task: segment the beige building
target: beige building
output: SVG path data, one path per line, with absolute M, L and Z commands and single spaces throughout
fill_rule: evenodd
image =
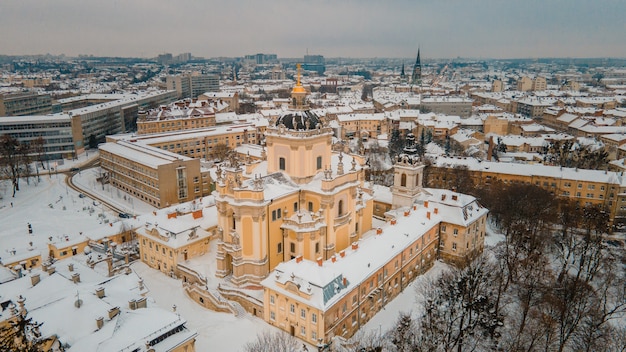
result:
M 325 260 L 321 257 L 314 261 L 298 256 L 293 260 L 279 264 L 262 283 L 264 290 L 264 319 L 270 324 L 313 345 L 325 345 L 335 336 L 349 338 L 364 325 L 415 278 L 428 270 L 437 258 L 462 265 L 483 251 L 487 210 L 481 207 L 473 197 L 443 190 L 425 190 L 423 203 L 410 208 L 402 208 L 394 217 L 390 215 L 386 225 L 377 229 L 375 236 L 353 242 L 350 247 Z
M 101 166 L 106 173 L 104 177 L 114 186 L 138 198 L 147 203 L 159 208 L 190 201 L 201 197 L 210 193 L 210 179 L 208 170 L 201 170 L 200 160 L 191 158 L 132 141 L 121 141 L 106 143 L 99 147 Z
M 160 133 L 175 131 L 182 131 L 215 126 L 215 109 L 211 107 L 202 107 L 194 108 L 186 107 L 178 108 L 176 105 L 170 106 L 147 112 L 140 112 L 137 121 L 137 134 L 140 135 Z
M 280 263 L 299 256 L 312 260 L 320 257 L 326 259 L 346 248 L 372 227 L 372 199 L 364 188 L 363 160 L 355 156 L 332 153 L 331 148 L 332 130 L 308 109 L 306 98 L 307 93 L 299 81 L 292 91 L 291 110 L 278 118 L 275 125 L 268 127 L 265 134 L 267 147 L 266 176 L 245 172 L 234 159 L 224 168 L 218 171 L 217 189 L 218 229 L 218 277 L 228 277 L 236 285 L 257 285 Z
M 141 219 L 145 224 L 137 230 L 137 238 L 139 245 L 141 260 L 149 266 L 170 276 L 180 277 L 187 283 L 189 274 L 194 270 L 183 265 L 189 260 L 201 256 L 209 252 L 209 242 L 216 230 L 216 209 L 211 196 L 203 199 L 195 200 L 184 205 L 156 211 L 152 214 L 142 216 Z
M 421 189 L 424 165 L 416 155 L 404 153 L 397 158 L 394 170 L 394 186 L 391 190 L 393 210 L 385 214 L 388 223 L 375 229 L 373 237 L 356 237 L 348 247 L 341 248 L 329 257 L 320 256 L 312 260 L 306 252 L 277 265 L 269 276 L 260 283 L 264 289 L 264 319 L 270 324 L 313 345 L 324 346 L 335 336 L 349 338 L 407 286 L 414 278 L 428 270 L 437 258 L 462 266 L 483 251 L 487 211 L 473 197 L 443 190 Z M 414 150 L 408 145 L 405 152 Z
M 236 92 L 206 92 L 198 96 L 197 100 L 200 102 L 207 101 L 205 102 L 216 104 L 226 104 L 227 108 L 223 111 L 228 112 L 239 112 L 239 94 Z

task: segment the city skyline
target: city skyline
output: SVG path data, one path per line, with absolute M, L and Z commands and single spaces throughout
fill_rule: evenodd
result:
M 470 3 L 459 0 L 435 1 L 430 0 L 418 1 L 399 0 L 384 2 L 347 0 L 339 2 L 324 0 L 314 2 L 275 0 L 260 3 L 245 0 L 204 2 L 189 0 L 173 3 L 165 1 L 91 2 L 64 0 L 46 2 L 26 1 L 0 3 L 0 54 L 13 55 L 51 54 L 138 57 L 149 58 L 168 52 L 174 53 L 189 52 L 198 57 L 239 56 L 258 52 L 275 53 L 280 57 L 301 57 L 307 53 L 335 57 L 414 57 L 419 45 L 425 58 L 473 57 L 478 58 L 593 57 L 626 57 L 626 25 L 620 17 L 626 10 L 626 3 L 615 0 L 590 1 L 586 0 L 518 1 L 477 0 Z

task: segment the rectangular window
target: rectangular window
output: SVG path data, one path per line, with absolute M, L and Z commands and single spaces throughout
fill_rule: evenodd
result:
M 295 253 L 296 249 L 295 251 L 295 243 L 290 243 L 290 249 L 291 253 Z
M 301 317 L 302 319 L 306 319 L 306 311 L 305 309 L 301 309 Z
M 306 336 L 306 330 L 305 326 L 302 326 L 301 329 L 301 334 L 302 336 Z
M 312 331 L 311 336 L 312 340 L 317 340 L 317 336 L 316 331 Z
M 316 324 L 317 322 L 317 315 L 316 313 L 312 313 L 311 318 L 312 323 Z
M 446 232 L 446 226 L 445 225 L 441 225 L 441 232 Z
M 455 228 L 453 231 L 453 233 L 455 236 L 458 235 L 458 229 Z
M 275 312 L 271 311 L 270 314 L 270 320 L 275 321 Z
M 277 253 L 282 253 L 282 242 L 281 242 L 277 244 Z
M 179 168 L 176 170 L 177 174 L 178 196 L 179 199 L 183 199 L 187 198 L 187 192 L 186 173 L 185 168 Z
M 294 304 L 290 304 L 290 312 L 291 314 L 295 314 L 295 306 Z
M 275 296 L 271 295 L 270 296 L 270 304 L 273 305 L 275 304 Z
M 453 242 L 452 245 L 452 250 L 455 251 L 456 251 L 457 247 L 457 246 L 456 242 Z

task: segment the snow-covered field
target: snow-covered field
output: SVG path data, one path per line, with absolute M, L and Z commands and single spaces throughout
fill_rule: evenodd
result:
M 0 181 L 0 257 L 8 257 L 13 249 L 17 251 L 40 251 L 43 258 L 47 258 L 47 243 L 50 237 L 60 237 L 66 234 L 76 234 L 107 226 L 100 214 L 110 221 L 119 221 L 118 215 L 99 205 L 94 206 L 92 199 L 79 197 L 79 193 L 67 187 L 65 183 L 65 175 L 50 175 L 43 173 L 37 183 L 32 178 L 29 185 L 24 179 L 20 183 L 20 189 L 15 198 L 11 197 L 11 189 L 9 181 Z M 237 316 L 208 310 L 196 304 L 185 295 L 181 282 L 166 276 L 142 263 L 138 262 L 131 266 L 143 279 L 151 297 L 164 309 L 171 309 L 173 304 L 177 306 L 177 310 L 188 322 L 187 327 L 198 332 L 196 347 L 197 351 L 240 351 L 246 343 L 254 340 L 257 334 L 266 330 L 275 330 L 260 319 L 247 314 Z M 429 278 L 438 275 L 446 266 L 441 263 L 436 263 L 435 267 L 422 277 L 418 278 L 369 322 L 364 326 L 363 330 L 384 332 L 391 328 L 400 312 L 419 313 L 415 288 Z M 120 192 L 116 189 L 105 185 L 104 189 L 95 180 L 99 173 L 98 169 L 90 169 L 73 176 L 75 184 L 110 201 L 132 213 L 140 214 L 153 211 L 151 206 Z M 492 244 L 502 239 L 488 231 L 487 243 Z M 59 169 L 67 169 L 87 160 L 83 159 L 73 162 L 67 162 Z M 33 234 L 28 233 L 28 223 L 32 224 Z M 316 349 L 312 346 L 308 346 L 310 352 Z

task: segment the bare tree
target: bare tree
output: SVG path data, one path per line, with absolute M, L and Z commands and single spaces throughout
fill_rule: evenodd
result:
M 23 150 L 22 146 L 18 140 L 9 135 L 3 135 L 0 139 L 0 168 L 4 176 L 11 180 L 13 188 L 12 197 L 15 197 L 16 192 L 19 191 L 19 180 L 21 172 L 20 169 L 22 165 Z
M 495 299 L 493 282 L 495 269 L 485 257 L 480 257 L 463 269 L 456 269 L 443 275 L 432 284 L 426 286 L 424 305 L 425 314 L 420 321 L 417 338 L 418 351 L 471 351 L 490 350 L 497 345 L 500 334 L 499 329 L 503 325 L 502 318 L 495 313 Z
M 296 338 L 282 331 L 273 332 L 265 331 L 257 336 L 256 340 L 245 345 L 244 350 L 246 352 L 294 352 L 299 350 L 300 344 Z

